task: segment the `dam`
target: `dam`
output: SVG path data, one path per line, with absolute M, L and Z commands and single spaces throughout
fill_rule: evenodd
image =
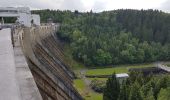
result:
M 58 39 L 56 35 L 59 25 L 55 24 L 51 24 L 45 23 L 47 24 L 35 25 L 30 26 L 32 27 L 22 26 L 13 26 L 10 28 L 5 28 L 0 31 L 0 70 L 0 82 L 1 80 L 0 87 L 0 100 L 81 100 L 83 99 L 74 87 L 73 84 L 73 80 L 75 77 L 73 72 L 65 59 L 65 56 L 63 52 Z

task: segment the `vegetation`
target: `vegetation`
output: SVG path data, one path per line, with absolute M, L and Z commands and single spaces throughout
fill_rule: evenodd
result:
M 170 31 L 170 15 L 166 13 L 156 10 L 132 10 L 129 9 L 125 10 L 120 10 L 110 11 L 98 13 L 89 12 L 85 13 L 81 13 L 77 11 L 73 12 L 69 11 L 64 11 L 44 10 L 34 11 L 32 12 L 40 14 L 42 22 L 46 22 L 46 19 L 51 18 L 56 22 L 60 22 L 61 24 L 59 31 L 57 33 L 60 39 L 71 46 L 70 51 L 71 49 L 74 59 L 83 63 L 86 65 L 96 65 L 103 66 L 101 65 L 120 64 L 126 63 L 130 64 L 137 63 L 151 62 L 159 60 L 170 60 Z
M 120 90 L 120 86 L 119 82 L 116 77 L 116 76 L 115 72 L 110 79 L 109 77 L 106 83 L 106 87 L 104 88 L 103 99 L 104 100 L 117 100 L 119 98 Z
M 114 74 L 114 72 L 118 74 L 119 73 L 128 73 L 128 69 L 133 68 L 142 68 L 149 67 L 153 67 L 153 65 L 151 64 L 142 64 L 140 65 L 131 65 L 127 66 L 129 65 L 116 66 L 111 68 L 107 68 L 95 69 L 91 69 L 87 70 L 86 75 L 112 75 L 113 72 Z
M 87 79 L 93 81 L 94 80 L 103 81 L 107 81 L 107 78 L 89 78 Z
M 105 81 L 94 79 L 93 81 L 92 79 L 90 86 L 94 91 L 99 93 L 103 93 L 103 92 L 105 85 Z
M 102 100 L 102 96 L 103 98 L 102 94 L 93 92 L 94 91 L 89 90 L 89 88 L 87 87 L 82 79 L 76 79 L 75 81 L 74 79 L 74 84 L 77 89 L 79 92 L 83 97 L 84 98 L 86 99 L 84 100 Z
M 42 22 L 47 22 L 47 18 L 52 18 L 54 22 L 60 23 L 60 27 L 58 32 L 56 33 L 60 40 L 67 46 L 64 50 L 70 64 L 75 69 L 84 68 L 83 65 L 94 66 L 102 69 L 92 69 L 87 71 L 86 75 L 111 75 L 113 72 L 118 73 L 128 73 L 128 68 L 133 68 L 148 67 L 148 65 L 121 67 L 107 68 L 103 69 L 99 66 L 108 66 L 118 64 L 132 64 L 145 63 L 157 61 L 166 61 L 170 60 L 170 14 L 166 13 L 156 10 L 132 10 L 128 9 L 124 10 L 120 9 L 121 10 L 110 11 L 106 11 L 98 13 L 90 12 L 84 12 L 84 13 L 76 11 L 74 12 L 69 11 L 49 10 L 44 10 L 32 11 L 33 13 L 40 14 Z M 154 76 L 149 76 L 145 77 L 141 74 L 131 72 L 129 78 L 120 85 L 117 81 L 114 75 L 106 82 L 106 87 L 104 90 L 104 99 L 107 100 L 157 100 L 168 100 L 170 96 L 170 88 L 169 82 L 170 77 L 167 75 L 152 77 Z M 82 79 L 75 79 L 75 86 L 81 94 L 86 100 L 102 100 L 102 94 L 95 93 L 88 88 Z M 95 80 L 98 89 L 99 87 L 104 85 L 98 84 Z M 75 62 L 74 60 L 78 61 L 79 63 Z
M 166 88 L 168 89 L 161 89 L 158 97 L 158 100 L 169 100 L 170 96 L 170 88 Z
M 151 76 L 153 75 L 145 76 L 141 73 L 133 72 L 131 72 L 129 77 L 128 79 L 123 81 L 123 82 L 120 86 L 120 90 L 117 89 L 119 89 L 119 85 L 116 84 L 118 84 L 114 77 L 108 79 L 104 93 L 104 100 L 169 100 L 170 94 L 169 90 L 170 86 L 170 77 L 169 75 Z M 115 97 L 117 98 L 112 98 L 112 96 L 110 95 L 113 94 L 117 95 Z M 111 80 L 114 80 L 114 82 L 109 81 Z M 107 92 L 112 92 L 110 93 Z
M 92 92 L 90 92 L 88 96 L 85 97 L 85 100 L 102 100 L 103 95 L 98 93 Z
M 75 58 L 74 60 L 71 52 L 70 47 L 68 44 L 65 44 L 63 48 L 63 52 L 65 56 L 65 59 L 71 68 L 74 70 L 84 69 L 85 67 L 85 65 L 80 62 L 75 61 Z
M 17 19 L 18 18 L 12 17 L 3 17 L 4 22 L 7 23 L 15 23 Z M 1 20 L 3 18 L 1 17 L 0 17 Z
M 82 94 L 85 89 L 86 86 L 85 85 L 84 81 L 81 79 L 77 79 L 75 80 L 74 81 L 75 87 L 76 87 L 80 94 Z

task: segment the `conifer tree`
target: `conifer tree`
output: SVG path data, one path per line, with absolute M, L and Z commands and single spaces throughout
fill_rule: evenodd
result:
M 143 100 L 143 99 L 140 92 L 140 85 L 136 82 L 132 85 L 129 96 L 129 100 Z
M 116 76 L 115 72 L 112 76 L 113 77 L 111 77 L 107 80 L 105 90 L 104 88 L 103 100 L 117 100 L 119 96 L 120 90 L 120 86 L 119 82 L 116 77 Z
M 126 86 L 126 81 L 123 81 L 120 89 L 119 99 L 117 100 L 128 100 L 129 90 L 128 92 L 129 89 L 127 85 Z

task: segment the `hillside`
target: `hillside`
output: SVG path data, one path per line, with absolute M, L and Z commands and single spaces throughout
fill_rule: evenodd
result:
M 70 49 L 75 60 L 79 61 L 86 65 L 97 65 L 104 66 L 102 65 L 121 64 L 129 64 L 150 62 L 157 61 L 163 61 L 170 60 L 170 14 L 161 11 L 155 10 L 135 10 L 128 9 L 124 10 L 107 11 L 98 13 L 90 12 L 83 13 L 76 11 L 75 12 L 67 11 L 44 10 L 34 11 L 32 12 L 35 13 L 40 14 L 42 23 L 47 21 L 45 19 L 52 18 L 54 22 L 58 22 L 61 23 L 60 29 L 57 34 L 60 39 L 66 44 L 70 45 Z

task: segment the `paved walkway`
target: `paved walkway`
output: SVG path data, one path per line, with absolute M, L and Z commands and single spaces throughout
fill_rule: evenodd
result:
M 89 81 L 88 77 L 87 79 L 85 75 L 87 70 L 87 69 L 81 69 L 80 71 L 81 77 L 85 83 L 86 87 L 86 92 L 92 92 L 97 93 L 90 87 L 91 81 L 90 79 Z
M 162 64 L 158 64 L 157 67 L 168 72 L 170 72 L 170 67 L 167 66 Z
M 17 85 L 17 83 L 15 71 L 16 71 L 15 67 L 14 56 L 13 47 L 11 39 L 11 30 L 9 29 L 2 29 L 4 30 L 0 30 L 0 100 L 21 100 L 20 98 L 19 89 Z
M 84 81 L 87 86 L 90 86 L 91 83 L 92 82 L 85 77 L 86 71 L 86 69 L 81 69 L 83 70 L 80 70 L 81 77 Z
M 7 28 L 9 29 L 6 29 L 0 30 L 0 100 L 42 100 L 42 98 L 37 87 L 31 72 L 29 68 L 21 47 L 19 42 L 17 34 L 14 34 L 14 41 L 15 47 L 13 47 L 11 37 L 11 29 Z

